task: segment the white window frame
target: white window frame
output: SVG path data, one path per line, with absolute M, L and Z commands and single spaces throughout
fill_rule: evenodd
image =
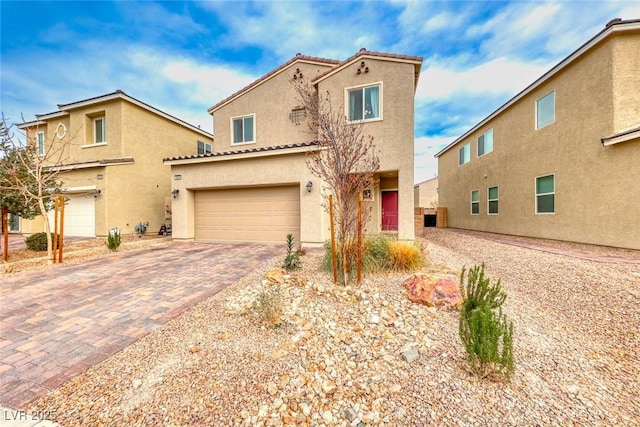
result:
M 494 133 L 492 128 L 487 131 L 482 135 L 477 138 L 477 157 L 481 157 L 490 153 L 493 152 L 493 139 Z M 488 135 L 491 135 L 491 145 L 490 150 L 487 151 L 486 146 L 487 148 L 486 142 L 488 139 Z M 480 147 L 481 144 L 480 141 L 482 137 L 482 142 L 483 152 L 481 155 L 480 152 L 481 152 Z
M 477 189 L 475 190 L 471 190 L 470 195 L 470 214 L 473 215 L 480 215 L 480 191 L 481 190 Z M 478 198 L 477 202 L 473 200 L 473 196 L 474 192 L 477 192 Z M 477 204 L 478 208 L 478 212 L 476 213 L 473 212 L 473 208 L 474 204 Z
M 233 146 L 243 145 L 250 144 L 256 144 L 256 114 L 248 114 L 246 115 L 236 116 L 230 118 L 230 144 Z M 249 141 L 234 142 L 234 120 L 242 120 L 243 128 L 243 138 L 245 131 L 245 124 L 244 119 L 252 117 L 252 131 L 253 139 Z
M 44 132 L 37 132 L 36 137 L 36 143 L 37 153 L 40 157 L 45 155 L 45 137 Z
M 495 185 L 487 188 L 487 214 L 490 215 L 498 215 L 499 213 L 499 186 Z M 498 197 L 494 199 L 490 198 L 490 189 L 493 189 L 491 188 L 496 188 L 498 192 Z M 496 202 L 497 210 L 496 212 L 491 212 L 490 205 L 491 207 L 491 202 Z
M 196 146 L 196 150 L 197 154 L 207 154 L 212 152 L 212 144 L 199 140 L 198 139 Z M 200 149 L 199 144 L 203 144 L 203 153 L 200 153 Z
M 555 214 L 556 209 L 555 190 L 556 185 L 555 184 L 555 174 L 545 174 L 547 175 L 542 175 L 535 177 L 534 182 L 535 206 L 535 215 L 551 215 Z M 553 195 L 554 207 L 552 212 L 539 212 L 538 205 L 538 197 L 546 195 Z M 539 178 L 544 178 L 552 175 L 553 179 L 553 191 L 549 193 L 542 193 L 538 194 L 537 189 L 537 182 Z
M 551 90 L 551 91 L 536 100 L 535 105 L 535 130 L 541 129 L 555 122 L 556 115 L 555 102 L 555 90 Z M 539 118 L 540 102 L 544 100 L 549 96 L 553 96 L 553 116 L 551 120 L 542 124 L 539 123 Z
M 346 119 L 347 123 L 353 123 L 370 122 L 379 121 L 383 120 L 383 84 L 380 80 L 379 82 L 368 83 L 368 84 L 349 87 L 346 87 L 344 92 L 345 104 L 344 102 L 345 107 Z M 378 117 L 370 118 L 365 118 L 366 114 L 365 113 L 364 93 L 365 89 L 376 86 L 380 87 L 379 88 L 378 92 L 379 96 L 378 105 L 379 110 Z M 362 90 L 363 94 L 363 104 L 362 119 L 358 119 L 352 120 L 349 118 L 350 110 L 349 97 L 349 93 L 358 90 Z
M 93 139 L 94 144 L 105 144 L 107 143 L 106 136 L 106 116 L 100 116 L 102 117 L 97 117 L 92 120 L 94 140 Z M 98 136 L 96 126 L 98 121 L 102 121 L 102 130 L 101 141 L 98 141 Z
M 458 153 L 458 166 L 461 166 L 470 162 L 471 158 L 471 153 L 470 144 L 469 142 L 459 148 Z M 468 151 L 464 157 L 465 160 L 466 158 L 466 161 L 462 161 L 461 158 L 461 154 L 465 148 L 467 152 Z

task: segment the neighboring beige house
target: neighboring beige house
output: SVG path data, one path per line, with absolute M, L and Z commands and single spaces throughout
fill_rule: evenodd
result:
M 413 200 L 414 115 L 414 96 L 422 61 L 419 57 L 377 53 L 362 49 L 346 61 L 341 61 L 298 55 L 241 90 L 210 108 L 215 124 L 216 145 L 210 154 L 166 158 L 165 164 L 170 165 L 174 188 L 180 192 L 174 203 L 173 238 L 178 239 L 215 241 L 284 242 L 287 234 L 292 233 L 296 240 L 306 245 L 318 245 L 329 239 L 329 220 L 323 207 L 325 190 L 322 182 L 307 170 L 304 154 L 316 149 L 313 136 L 308 133 L 305 113 L 291 80 L 304 78 L 312 82 L 319 93 L 331 95 L 333 107 L 343 109 L 349 120 L 364 122 L 364 133 L 374 136 L 382 163 L 370 190 L 366 192 L 365 209 L 371 209 L 368 233 L 395 232 L 400 239 L 414 239 Z
M 438 176 L 414 185 L 414 207 L 433 209 L 438 208 Z
M 67 104 L 58 105 L 59 111 L 35 116 L 37 120 L 17 126 L 27 133 L 28 140 L 36 143 L 43 153 L 66 145 L 59 177 L 63 183 L 63 190 L 66 197 L 64 229 L 66 236 L 106 236 L 110 228 L 117 227 L 122 234 L 135 232 L 139 223 L 148 224 L 147 233 L 157 233 L 163 223 L 171 223 L 171 183 L 170 170 L 161 160 L 168 155 L 189 155 L 212 150 L 214 136 L 200 129 L 134 98 L 121 91 Z M 41 217 L 30 221 L 22 220 L 21 231 L 26 234 L 44 231 L 44 223 Z
M 439 174 L 439 205 L 448 209 L 448 223 L 450 227 L 629 248 L 640 250 L 640 20 L 612 20 L 603 30 L 501 107 L 437 154 Z

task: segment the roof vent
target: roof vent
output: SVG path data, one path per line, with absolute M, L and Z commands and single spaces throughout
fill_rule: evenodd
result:
M 359 52 L 366 52 L 367 50 L 367 49 L 363 47 L 361 48 L 360 48 Z
M 615 18 L 611 20 L 605 25 L 605 28 L 608 28 L 620 22 L 622 22 L 622 19 L 620 18 Z
M 298 57 L 303 55 L 299 52 L 298 53 L 297 52 L 295 56 Z

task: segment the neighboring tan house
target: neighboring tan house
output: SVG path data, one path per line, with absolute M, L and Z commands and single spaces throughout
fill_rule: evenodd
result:
M 438 176 L 414 185 L 414 207 L 433 209 L 438 208 Z
M 171 223 L 171 183 L 170 170 L 161 160 L 168 155 L 188 155 L 212 150 L 213 135 L 138 100 L 119 90 L 105 95 L 67 104 L 58 105 L 59 111 L 35 116 L 37 120 L 17 126 L 27 133 L 28 140 L 35 142 L 43 153 L 66 145 L 60 164 L 61 171 L 59 175 L 67 201 L 65 208 L 64 231 L 66 236 L 106 236 L 110 228 L 117 227 L 121 234 L 134 233 L 138 224 L 148 224 L 146 232 L 157 233 L 163 223 Z M 44 231 L 42 217 L 31 221 L 22 220 L 22 232 L 28 234 Z
M 166 158 L 165 164 L 170 165 L 174 188 L 180 192 L 174 203 L 173 239 L 214 241 L 284 242 L 287 234 L 292 233 L 297 241 L 307 245 L 317 245 L 329 239 L 329 221 L 323 205 L 324 184 L 307 170 L 305 154 L 317 149 L 313 136 L 308 133 L 305 111 L 301 107 L 292 80 L 303 78 L 311 82 L 320 94 L 330 94 L 333 107 L 345 111 L 349 120 L 364 122 L 364 133 L 373 136 L 382 163 L 370 190 L 366 191 L 365 209 L 371 210 L 368 233 L 392 232 L 402 239 L 414 239 L 413 206 L 414 96 L 422 60 L 418 57 L 369 52 L 363 49 L 343 62 L 334 60 L 298 55 L 241 90 L 210 108 L 215 124 L 216 143 L 211 154 Z
M 439 174 L 439 205 L 448 209 L 448 223 L 450 227 L 629 248 L 640 250 L 640 20 L 617 20 L 610 21 L 604 29 L 512 99 L 437 154 Z

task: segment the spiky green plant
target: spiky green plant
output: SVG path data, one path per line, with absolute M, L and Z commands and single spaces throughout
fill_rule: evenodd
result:
M 107 243 L 108 248 L 112 251 L 116 251 L 119 247 L 121 243 L 121 239 L 119 231 L 115 230 L 109 232 L 108 236 Z
M 287 252 L 284 261 L 283 268 L 289 271 L 298 269 L 301 267 L 300 256 L 299 252 L 294 249 L 294 238 L 292 234 L 288 234 L 286 237 Z
M 489 278 L 484 275 L 484 264 L 470 268 L 468 275 L 466 286 L 464 286 L 465 268 L 463 268 L 460 279 L 460 287 L 464 301 L 461 308 L 459 326 L 459 334 L 468 356 L 472 372 L 479 377 L 484 378 L 494 374 L 509 380 L 514 370 L 513 347 L 513 325 L 502 312 L 502 305 L 506 299 L 506 293 L 501 290 L 500 280 L 492 284 Z

